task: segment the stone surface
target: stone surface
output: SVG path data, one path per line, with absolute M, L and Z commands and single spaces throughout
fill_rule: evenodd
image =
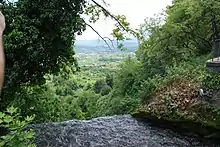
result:
M 212 59 L 211 59 L 206 62 L 207 71 L 211 73 L 218 74 L 220 74 L 220 57 Z
M 53 123 L 34 125 L 29 126 L 29 128 L 33 128 L 36 130 L 37 134 L 36 142 L 38 147 L 45 147 L 49 146 L 54 147 L 181 147 L 190 147 L 194 146 L 201 147 L 220 147 L 220 145 L 214 143 L 208 140 L 199 141 L 192 137 L 187 137 L 183 135 L 178 134 L 170 130 L 166 129 L 158 128 L 145 121 L 138 120 L 133 118 L 129 115 L 122 116 L 116 116 L 99 118 L 91 120 L 85 121 L 80 121 L 76 120 L 57 123 Z
M 217 91 L 212 93 L 212 98 L 211 98 L 207 101 L 213 106 L 217 108 L 220 108 L 220 91 Z
M 220 72 L 220 57 L 216 57 L 218 58 L 211 59 L 206 62 L 207 71 L 213 74 L 218 74 L 219 76 Z M 209 92 L 210 94 L 210 96 L 206 97 L 208 96 L 201 96 L 204 97 L 205 101 L 209 103 L 210 104 L 215 107 L 220 108 L 220 91 L 215 91 L 213 92 Z

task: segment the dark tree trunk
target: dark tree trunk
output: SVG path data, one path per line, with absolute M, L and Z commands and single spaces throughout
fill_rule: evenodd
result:
M 213 50 L 212 48 L 213 52 L 213 56 L 216 57 L 220 57 L 220 39 L 217 39 L 213 41 Z
M 213 50 L 212 48 L 213 52 L 213 56 L 215 57 L 219 57 L 220 55 L 220 41 L 218 29 L 216 21 L 216 18 L 214 14 L 212 18 L 212 23 L 213 37 Z

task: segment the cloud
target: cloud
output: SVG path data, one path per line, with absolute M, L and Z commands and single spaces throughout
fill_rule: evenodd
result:
M 146 17 L 153 17 L 153 15 L 162 12 L 162 10 L 166 8 L 166 6 L 172 3 L 172 0 L 123 0 L 104 0 L 110 5 L 107 9 L 114 14 L 116 14 L 125 15 L 133 28 L 136 28 L 143 22 Z M 109 37 L 112 30 L 115 22 L 110 19 L 106 19 L 102 18 L 96 23 L 91 25 L 101 34 L 101 35 L 105 37 Z M 99 38 L 97 34 L 89 28 L 87 28 L 87 29 L 81 36 L 77 36 L 77 40 L 82 40 L 97 39 Z

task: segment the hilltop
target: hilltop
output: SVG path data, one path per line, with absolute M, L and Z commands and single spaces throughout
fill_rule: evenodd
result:
M 117 41 L 107 41 L 109 45 L 109 46 L 102 40 L 76 40 L 75 43 L 75 48 L 74 48 L 77 53 L 83 53 L 100 52 L 110 52 L 108 51 L 115 52 L 121 52 L 120 49 L 117 48 Z M 138 47 L 138 43 L 137 41 L 133 39 L 134 40 L 129 40 L 121 42 L 127 50 L 125 51 L 128 52 L 134 52 L 136 51 Z M 111 48 L 108 47 L 110 46 Z

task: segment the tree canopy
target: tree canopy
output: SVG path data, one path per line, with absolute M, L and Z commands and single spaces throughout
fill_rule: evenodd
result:
M 179 61 L 188 59 L 189 56 L 194 56 L 206 54 L 211 52 L 213 39 L 213 17 L 215 17 L 216 24 L 218 29 L 220 28 L 220 18 L 218 14 L 220 3 L 218 0 L 214 0 L 210 1 L 206 0 L 174 0 L 172 5 L 168 6 L 164 14 L 160 15 L 156 18 L 152 19 L 146 19 L 145 24 L 143 24 L 140 30 L 142 35 L 149 35 L 147 40 L 143 37 L 141 38 L 142 42 L 137 53 L 138 57 L 148 66 L 150 64 L 155 66 L 156 73 L 161 72 L 163 73 L 165 67 Z
M 83 23 L 83 19 L 79 17 L 83 12 L 85 5 L 85 0 L 74 1 L 76 0 L 68 1 L 52 1 L 22 0 L 17 1 L 19 2 L 3 5 L 3 13 L 5 14 L 7 27 L 4 36 L 6 59 L 6 80 L 7 84 L 14 85 L 26 83 L 33 83 L 42 81 L 45 73 L 58 73 L 63 64 L 73 64 L 74 60 L 73 55 L 74 55 L 73 46 L 75 35 L 75 33 L 82 33 L 86 26 Z
M 6 60 L 6 67 L 5 84 L 3 92 L 3 98 L 0 100 L 5 102 L 6 96 L 8 102 L 10 96 L 13 100 L 13 95 L 9 96 L 11 90 L 13 94 L 19 86 L 24 85 L 36 84 L 40 85 L 45 83 L 45 74 L 57 74 L 61 70 L 67 70 L 67 67 L 72 67 L 77 64 L 75 57 L 74 58 L 75 53 L 73 49 L 75 37 L 76 34 L 80 35 L 86 29 L 86 25 L 90 25 L 82 17 L 82 13 L 91 16 L 90 23 L 96 22 L 102 12 L 105 16 L 109 16 L 118 22 L 116 28 L 114 31 L 113 36 L 123 40 L 123 31 L 129 31 L 129 23 L 127 23 L 125 17 L 115 16 L 108 11 L 98 3 L 94 1 L 78 0 L 62 0 L 64 1 L 56 0 L 50 1 L 28 0 L 19 0 L 16 2 L 3 1 L 1 7 L 6 19 L 6 23 L 7 25 L 4 33 L 4 37 Z

